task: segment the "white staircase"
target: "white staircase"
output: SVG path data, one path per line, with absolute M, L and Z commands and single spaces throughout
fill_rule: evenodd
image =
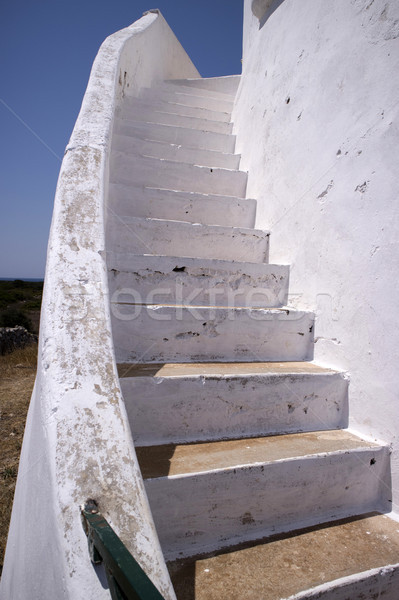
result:
M 390 510 L 389 448 L 363 439 L 347 431 L 347 378 L 341 373 L 313 364 L 314 314 L 287 308 L 288 266 L 268 264 L 269 232 L 254 229 L 256 201 L 246 198 L 246 173 L 240 171 L 230 117 L 238 77 L 225 78 L 171 81 L 144 91 L 139 99 L 126 98 L 115 125 L 110 168 L 108 227 L 108 264 L 114 344 L 123 394 L 149 500 L 165 557 L 169 562 L 178 600 L 237 598 L 327 598 L 371 598 L 376 588 L 385 590 L 385 598 L 396 598 L 397 571 L 382 571 L 387 564 L 399 561 L 399 525 L 381 514 Z M 352 561 L 351 540 L 359 546 L 359 535 L 365 544 L 362 560 Z M 305 551 L 309 556 L 307 579 L 301 562 Z M 319 596 L 306 595 L 306 590 L 322 586 Z M 383 536 L 391 552 L 381 552 Z M 272 573 L 268 549 L 274 549 Z M 319 551 L 312 554 L 310 547 L 317 542 Z

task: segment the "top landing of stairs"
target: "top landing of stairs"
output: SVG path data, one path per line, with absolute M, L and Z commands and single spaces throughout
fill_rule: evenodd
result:
M 182 79 L 174 80 L 166 80 L 164 84 L 170 84 L 178 86 L 189 87 L 195 90 L 207 90 L 216 93 L 234 97 L 236 93 L 240 80 L 240 75 L 231 75 L 231 76 L 203 78 Z

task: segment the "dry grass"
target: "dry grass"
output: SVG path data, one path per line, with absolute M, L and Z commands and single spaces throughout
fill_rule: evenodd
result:
M 0 357 L 0 454 L 1 458 L 0 471 L 0 573 L 1 573 L 15 487 L 25 422 L 36 373 L 37 345 L 33 344 L 22 349 L 17 350 L 10 354 Z

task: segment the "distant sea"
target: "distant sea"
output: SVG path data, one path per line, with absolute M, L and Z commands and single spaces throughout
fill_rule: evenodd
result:
M 0 281 L 12 281 L 19 280 L 29 282 L 40 282 L 45 280 L 42 278 L 36 279 L 38 278 L 24 278 L 18 277 L 14 278 L 8 277 L 0 277 Z

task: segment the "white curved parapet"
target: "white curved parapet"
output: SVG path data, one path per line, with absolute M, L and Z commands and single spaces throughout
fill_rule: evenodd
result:
M 170 600 L 175 597 L 159 545 L 137 461 L 117 376 L 111 332 L 105 259 L 104 225 L 108 180 L 108 163 L 114 114 L 119 101 L 125 95 L 137 96 L 141 88 L 164 79 L 200 76 L 159 11 L 149 11 L 137 22 L 106 39 L 95 60 L 81 110 L 65 154 L 59 177 L 49 244 L 42 312 L 37 377 L 27 421 L 1 587 L 2 600 L 31 600 L 47 598 L 94 599 L 109 598 L 109 590 L 105 589 L 90 562 L 86 538 L 80 520 L 79 505 L 89 497 L 96 499 L 113 528 L 164 596 Z

